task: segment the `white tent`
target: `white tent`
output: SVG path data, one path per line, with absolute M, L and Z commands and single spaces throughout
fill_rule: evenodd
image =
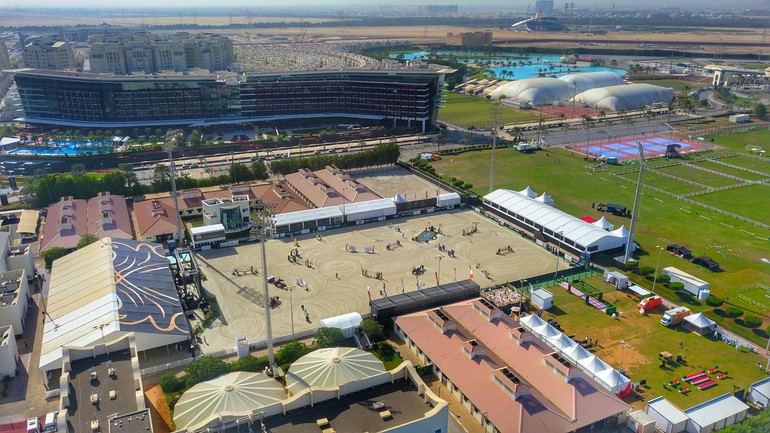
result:
M 696 332 L 702 335 L 706 335 L 710 334 L 714 332 L 716 328 L 716 322 L 708 318 L 701 312 L 685 317 L 684 319 L 687 324 L 686 326 L 694 332 Z
M 544 339 L 547 339 L 555 337 L 557 338 L 561 332 L 549 324 L 548 323 L 535 329 L 532 331 Z
M 285 395 L 282 385 L 274 379 L 258 373 L 244 372 L 235 372 L 220 376 L 212 380 L 200 383 L 187 390 L 178 401 L 174 409 L 174 421 L 178 429 L 197 430 L 211 424 L 230 421 L 240 417 L 245 417 L 261 408 L 283 400 Z
M 393 198 L 393 202 L 397 204 L 406 202 L 407 201 L 405 197 L 398 192 Z
M 544 192 L 544 193 L 539 196 L 540 197 L 535 198 L 535 200 L 550 206 L 554 206 L 554 200 Z
M 300 358 L 292 364 L 286 376 L 287 389 L 294 395 L 307 388 L 337 388 L 343 385 L 361 380 L 385 372 L 384 364 L 372 354 L 359 349 L 346 347 L 319 349 Z
M 330 318 L 322 319 L 320 323 L 322 327 L 339 328 L 342 332 L 346 338 L 351 338 L 356 330 L 362 323 L 362 316 L 356 312 L 352 312 Z
M 523 190 L 518 192 L 518 193 L 526 196 L 533 199 L 537 197 L 538 195 L 535 191 L 530 188 L 530 186 L 527 186 L 526 189 Z
M 580 361 L 578 363 L 586 372 L 594 376 L 595 376 L 602 372 L 612 368 L 612 367 L 594 355 L 591 356 Z
M 628 237 L 629 232 L 625 227 L 623 224 L 621 227 L 612 231 L 611 234 L 617 237 L 624 238 L 624 239 Z
M 531 314 L 520 319 L 519 323 L 527 329 L 533 332 L 534 328 L 541 327 L 547 323 L 538 316 L 534 314 Z
M 630 379 L 620 373 L 614 369 L 611 368 L 600 372 L 596 374 L 595 378 L 607 386 L 613 393 L 617 394 L 625 390 L 630 382 Z
M 593 356 L 590 352 L 581 346 L 577 344 L 571 348 L 565 350 L 562 354 L 571 361 L 575 363 L 579 363 L 580 361 Z
M 561 332 L 558 337 L 553 337 L 548 339 L 548 343 L 554 347 L 557 351 L 564 352 L 573 348 L 578 344 Z
M 614 226 L 613 224 L 608 221 L 607 220 L 603 215 L 601 218 L 593 223 L 592 224 L 604 230 L 611 231 L 613 230 Z

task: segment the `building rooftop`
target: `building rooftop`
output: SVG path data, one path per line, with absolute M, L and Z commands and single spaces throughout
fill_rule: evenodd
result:
M 399 380 L 392 384 L 388 384 L 371 389 L 345 396 L 338 400 L 334 399 L 317 404 L 313 407 L 307 407 L 287 413 L 286 416 L 273 416 L 265 419 L 265 424 L 271 433 L 316 433 L 320 431 L 315 421 L 322 418 L 328 419 L 331 427 L 338 432 L 378 432 L 422 418 L 432 408 L 426 405 L 423 397 L 419 395 L 413 383 L 407 380 Z M 378 412 L 371 405 L 376 402 L 382 402 L 387 409 L 392 413 L 392 419 L 383 421 Z
M 153 433 L 152 420 L 149 409 L 145 409 L 139 411 L 122 415 L 116 416 L 110 419 L 108 431 L 110 433 Z
M 573 431 L 628 410 L 626 404 L 582 372 L 573 364 L 557 355 L 552 349 L 519 326 L 516 322 L 483 300 L 471 300 L 395 318 L 396 324 L 416 345 L 468 398 L 480 412 L 486 412 L 486 417 L 498 429 L 507 433 L 538 431 L 559 432 Z
M 131 359 L 129 349 L 125 349 L 118 352 L 113 352 L 108 355 L 100 355 L 95 358 L 89 357 L 72 362 L 70 374 L 70 405 L 67 409 L 68 425 L 68 431 L 73 433 L 88 432 L 92 431 L 91 420 L 98 420 L 101 431 L 107 430 L 109 416 L 134 413 L 138 410 Z M 109 376 L 107 372 L 110 367 L 115 369 L 115 376 Z M 92 395 L 96 395 L 98 399 L 96 403 L 91 403 Z M 110 391 L 115 391 L 115 399 L 110 397 Z M 92 379 L 92 372 L 96 373 L 96 379 Z M 125 430 L 111 430 L 120 432 Z
M 348 203 L 354 203 L 380 199 L 381 197 L 353 179 L 350 175 L 333 166 L 328 166 L 324 169 L 313 171 L 301 169 L 296 173 L 292 173 L 285 176 L 287 183 L 301 196 L 315 207 L 318 208 L 342 205 Z
M 101 238 L 108 237 L 123 239 L 132 239 L 133 237 L 125 196 L 111 195 L 107 192 L 87 200 L 61 197 L 59 201 L 48 206 L 46 221 L 40 241 L 40 251 L 44 251 L 53 247 L 61 247 L 73 250 L 82 236 L 88 233 L 93 234 Z

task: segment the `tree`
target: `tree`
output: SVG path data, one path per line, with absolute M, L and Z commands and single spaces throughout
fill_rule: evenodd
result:
M 184 382 L 180 380 L 177 376 L 169 372 L 166 372 L 161 376 L 160 381 L 160 386 L 164 393 L 170 393 L 178 391 L 184 386 Z
M 252 180 L 252 173 L 246 165 L 239 163 L 235 163 L 230 165 L 229 172 L 230 182 L 234 183 Z
M 275 360 L 278 365 L 290 364 L 306 354 L 311 352 L 311 348 L 300 342 L 295 341 L 284 345 L 276 352 Z
M 762 410 L 756 417 L 748 418 L 741 422 L 730 426 L 720 431 L 723 433 L 764 433 L 770 431 L 770 411 Z
M 153 170 L 153 179 L 160 182 L 166 182 L 170 180 L 170 173 L 169 166 L 165 164 L 160 163 L 156 164 Z
M 374 320 L 370 319 L 362 320 L 361 327 L 362 331 L 370 337 L 372 341 L 379 341 L 384 339 L 384 326 L 378 322 Z
M 53 261 L 64 256 L 68 253 L 68 249 L 61 247 L 53 247 L 49 249 L 44 251 L 43 251 L 42 255 L 44 260 L 46 269 L 51 269 Z
M 264 162 L 260 161 L 255 161 L 251 166 L 251 171 L 253 179 L 260 180 L 264 180 L 269 178 L 269 173 L 266 166 Z
M 190 363 L 185 369 L 185 377 L 186 385 L 189 387 L 201 382 L 213 379 L 219 376 L 230 372 L 230 365 L 219 359 L 208 356 L 204 356 Z
M 315 335 L 314 344 L 320 347 L 338 347 L 344 344 L 345 338 L 341 330 L 342 329 L 331 327 L 320 327 Z
M 84 176 L 87 172 L 85 168 L 84 164 L 78 163 L 72 165 L 70 169 L 70 173 L 74 176 Z
M 758 117 L 762 118 L 766 116 L 767 114 L 767 106 L 762 103 L 758 103 L 754 105 L 754 114 Z
M 76 245 L 76 249 L 80 249 L 85 247 L 95 242 L 99 241 L 99 238 L 95 235 L 90 233 L 86 233 L 88 234 L 83 235 Z

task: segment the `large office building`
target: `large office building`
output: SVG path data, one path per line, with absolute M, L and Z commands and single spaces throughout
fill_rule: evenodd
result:
M 155 73 L 166 71 L 187 71 L 193 69 L 203 69 L 214 72 L 226 70 L 234 63 L 233 44 L 229 38 L 213 34 L 200 34 L 178 33 L 171 35 L 163 35 L 141 32 L 134 33 L 96 34 L 89 37 L 90 53 L 89 57 L 90 71 L 96 73 L 120 74 Z
M 32 36 L 25 39 L 22 50 L 22 56 L 24 67 L 32 69 L 49 70 L 74 70 L 76 66 L 72 46 L 68 43 L 54 38 L 43 36 Z
M 121 76 L 53 71 L 23 71 L 16 74 L 15 79 L 25 112 L 25 120 L 30 123 L 82 127 L 125 127 L 173 125 L 188 126 L 217 123 L 238 123 L 252 121 L 275 121 L 310 119 L 367 121 L 385 126 L 418 127 L 425 131 L 436 121 L 438 101 L 445 71 L 417 70 L 344 70 L 262 74 L 221 79 L 215 76 Z
M 0 41 L 0 70 L 12 69 L 11 68 L 10 60 L 7 46 L 4 42 Z

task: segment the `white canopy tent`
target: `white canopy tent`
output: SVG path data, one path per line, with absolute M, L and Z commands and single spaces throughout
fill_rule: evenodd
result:
M 592 224 L 604 230 L 611 231 L 613 230 L 614 226 L 613 224 L 608 221 L 607 220 L 603 215 L 601 218 L 593 223 Z
M 286 376 L 286 388 L 293 396 L 306 388 L 337 388 L 348 383 L 355 382 L 382 373 L 386 372 L 383 362 L 378 359 L 372 354 L 359 349 L 344 347 L 319 349 L 300 358 L 292 364 Z
M 535 199 L 535 200 L 550 206 L 554 206 L 554 201 L 552 197 L 551 197 L 544 192 L 539 196 Z
M 321 327 L 339 328 L 346 338 L 351 338 L 356 330 L 361 324 L 363 320 L 361 314 L 354 312 L 320 320 Z
M 518 193 L 526 196 L 533 199 L 537 197 L 538 195 L 535 191 L 530 188 L 530 186 L 527 186 L 526 189 L 522 190 L 523 191 L 518 191 Z
M 519 322 L 523 327 L 533 333 L 533 329 L 540 327 L 547 323 L 538 316 L 533 314 L 526 316 L 522 317 Z
M 699 313 L 685 317 L 686 327 L 697 333 L 701 335 L 707 335 L 711 334 L 715 331 L 716 327 L 716 322 L 712 320 L 707 317 L 700 311 Z

